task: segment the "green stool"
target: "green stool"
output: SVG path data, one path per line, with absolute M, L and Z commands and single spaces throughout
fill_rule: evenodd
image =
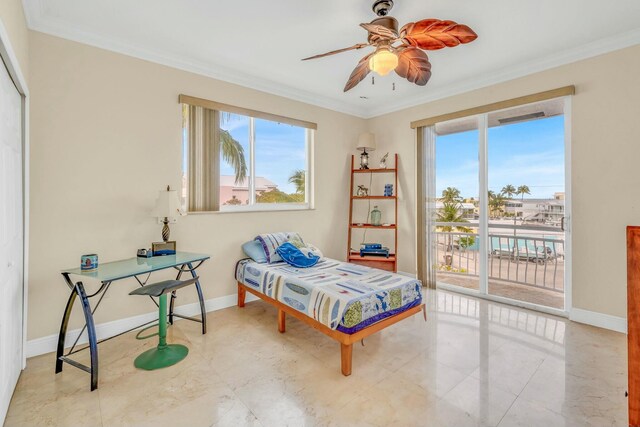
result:
M 147 370 L 154 370 L 174 365 L 184 359 L 187 355 L 189 350 L 186 346 L 178 344 L 167 344 L 166 340 L 167 322 L 167 294 L 178 289 L 195 283 L 199 278 L 195 277 L 191 279 L 182 281 L 178 280 L 168 280 L 141 287 L 134 290 L 128 295 L 141 295 L 155 297 L 159 298 L 159 328 L 158 333 L 138 338 L 144 339 L 159 335 L 159 342 L 157 347 L 146 351 L 141 354 L 135 359 L 134 364 L 136 368 Z M 143 329 L 138 335 L 146 329 Z

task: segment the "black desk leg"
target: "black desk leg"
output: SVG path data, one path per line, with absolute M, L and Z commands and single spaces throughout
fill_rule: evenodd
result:
M 206 334 L 206 311 L 204 299 L 199 280 L 196 280 L 195 284 L 198 295 L 200 305 L 202 320 L 202 334 Z M 197 277 L 196 273 L 192 265 L 192 263 L 188 263 L 187 265 L 193 278 Z
M 173 325 L 174 321 L 174 301 L 176 298 L 176 290 L 172 291 L 170 297 L 169 318 L 169 324 Z
M 72 288 L 65 310 L 61 324 L 60 329 L 58 342 L 57 349 L 55 369 L 56 374 L 61 372 L 63 367 L 63 362 L 60 358 L 63 356 L 65 345 L 65 341 L 67 329 L 70 317 L 77 293 L 75 287 Z
M 82 282 L 77 282 L 76 289 L 81 301 L 86 323 L 89 345 L 91 364 L 90 375 L 91 373 L 91 391 L 97 390 L 98 376 L 98 362 L 97 339 L 91 308 Z

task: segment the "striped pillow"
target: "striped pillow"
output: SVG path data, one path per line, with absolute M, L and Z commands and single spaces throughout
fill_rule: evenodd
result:
M 291 240 L 297 241 L 298 240 L 304 244 L 302 239 L 297 232 L 278 232 L 276 233 L 268 233 L 259 235 L 254 239 L 261 243 L 267 258 L 267 263 L 271 264 L 276 262 L 283 261 L 279 254 L 276 251 L 279 246 Z

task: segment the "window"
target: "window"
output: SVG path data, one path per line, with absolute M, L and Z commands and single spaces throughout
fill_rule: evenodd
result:
M 180 95 L 180 101 L 183 105 L 183 206 L 190 212 L 307 209 L 312 208 L 312 147 L 315 124 Z

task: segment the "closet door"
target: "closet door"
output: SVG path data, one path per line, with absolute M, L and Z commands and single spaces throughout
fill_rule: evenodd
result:
M 2 60 L 0 60 L 0 426 L 4 421 L 9 403 L 19 376 L 22 366 L 23 334 L 23 245 L 24 241 L 23 222 L 23 188 L 22 161 L 23 157 L 22 118 L 22 98 L 15 86 Z

